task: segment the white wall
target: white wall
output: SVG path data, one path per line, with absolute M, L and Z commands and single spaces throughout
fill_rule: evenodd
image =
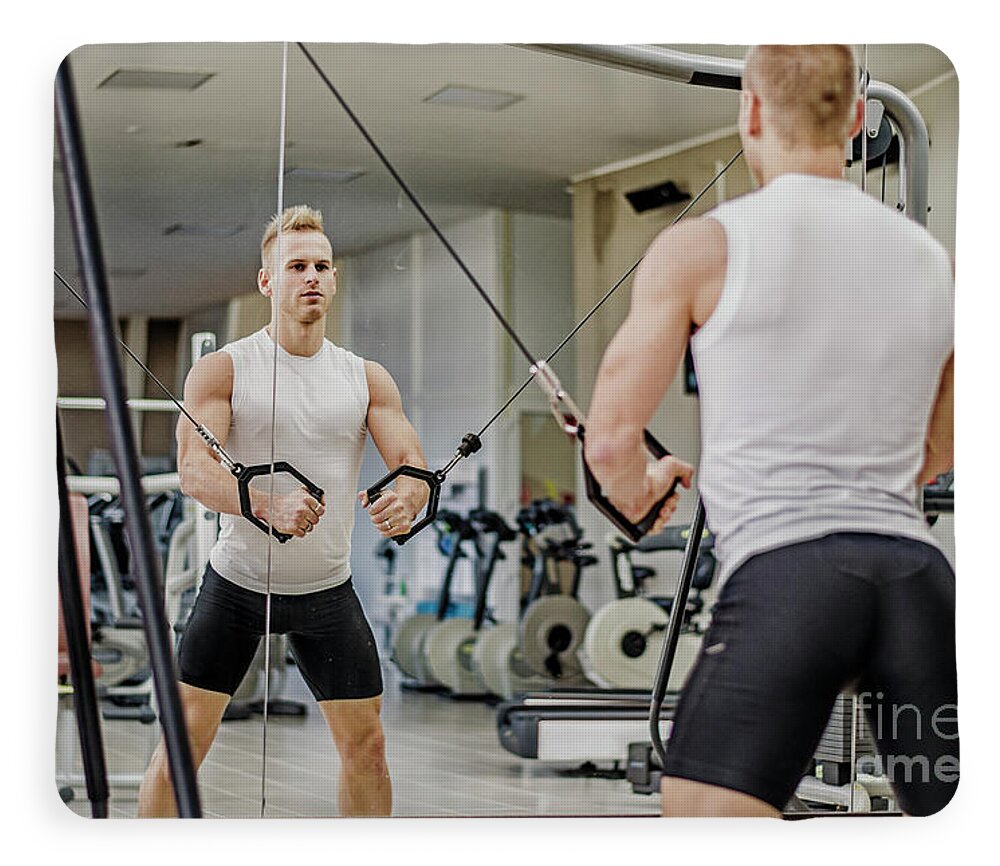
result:
M 363 357 L 383 364 L 399 385 L 406 413 L 418 432 L 430 468 L 439 468 L 450 460 L 465 433 L 478 432 L 527 374 L 527 361 L 513 355 L 507 337 L 473 287 L 438 240 L 426 232 L 344 260 L 340 265 L 341 344 Z M 443 229 L 447 237 L 492 300 L 533 350 L 546 355 L 572 325 L 572 297 L 570 232 L 568 220 L 491 210 Z M 458 464 L 448 476 L 441 504 L 464 513 L 477 504 L 477 484 L 484 480 L 486 503 L 512 523 L 518 506 L 519 470 L 517 408 L 538 399 L 527 393 L 483 435 L 483 450 Z M 435 548 L 433 531 L 429 529 L 397 551 L 397 575 L 406 577 L 410 602 L 436 599 L 445 561 Z M 352 567 L 358 592 L 375 620 L 384 612 L 382 564 L 372 556 L 379 537 L 359 509 L 353 541 Z M 516 613 L 517 544 L 510 544 L 508 560 L 497 569 L 490 601 L 502 617 Z M 372 445 L 367 449 L 359 485 L 368 486 L 385 474 L 384 464 Z M 454 594 L 472 596 L 471 569 L 464 565 L 455 576 Z

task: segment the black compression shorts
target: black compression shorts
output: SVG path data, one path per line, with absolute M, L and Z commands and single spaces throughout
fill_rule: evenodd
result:
M 383 684 L 375 639 L 350 580 L 333 588 L 303 595 L 271 594 L 271 634 L 287 634 L 289 646 L 303 678 L 318 701 L 369 698 L 382 694 Z M 239 587 L 216 573 L 209 564 L 181 641 L 179 659 L 180 681 L 199 688 L 233 695 L 247 672 L 264 632 L 266 595 Z
M 862 533 L 841 533 L 756 555 L 735 572 L 723 588 L 699 656 L 682 693 L 667 750 L 665 774 L 741 791 L 781 809 L 788 803 L 817 748 L 839 692 L 855 689 L 902 811 L 915 815 L 930 815 L 947 805 L 958 785 L 958 746 L 955 641 L 955 576 L 939 550 L 915 540 Z

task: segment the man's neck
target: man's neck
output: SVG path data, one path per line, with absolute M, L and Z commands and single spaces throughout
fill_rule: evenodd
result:
M 787 151 L 782 151 L 762 167 L 760 181 L 763 186 L 782 174 L 802 174 L 833 179 L 843 179 L 844 151 L 840 145 L 818 149 Z
M 325 334 L 325 317 L 310 323 L 303 323 L 283 318 L 278 321 L 277 328 L 278 339 L 282 348 L 291 355 L 309 357 L 315 354 L 321 349 Z M 275 318 L 267 326 L 268 334 L 273 341 L 275 333 Z

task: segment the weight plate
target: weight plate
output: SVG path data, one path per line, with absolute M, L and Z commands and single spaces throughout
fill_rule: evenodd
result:
M 475 632 L 472 618 L 455 617 L 441 621 L 427 632 L 423 645 L 423 652 L 426 668 L 435 679 L 457 693 L 477 690 L 474 685 L 475 678 L 461 666 L 460 651 L 464 643 L 475 638 Z
M 528 606 L 520 623 L 519 646 L 530 668 L 537 673 L 560 680 L 580 676 L 581 666 L 576 654 L 583 641 L 590 615 L 580 602 L 568 596 L 554 595 L 540 598 Z
M 405 619 L 397 632 L 393 646 L 393 660 L 405 675 L 426 684 L 435 684 L 434 680 L 428 679 L 429 675 L 424 662 L 423 649 L 423 642 L 428 631 L 438 624 L 437 618 L 430 614 L 416 614 Z
M 669 618 L 658 605 L 644 598 L 628 598 L 616 601 L 604 606 L 596 612 L 587 629 L 584 646 L 588 661 L 593 669 L 611 688 L 651 689 L 654 682 Z M 695 660 L 701 640 L 700 636 L 681 633 L 668 684 L 668 690 L 679 690 Z
M 534 673 L 525 662 L 518 646 L 519 632 L 517 623 L 505 623 L 481 633 L 475 644 L 472 655 L 472 664 L 489 692 L 509 700 L 513 699 L 518 693 L 544 689 L 553 685 L 554 680 Z
M 651 687 L 655 674 L 668 617 L 658 605 L 644 598 L 627 598 L 612 602 L 600 608 L 591 620 L 585 636 L 585 651 L 593 670 L 612 687 L 642 689 Z
M 480 633 L 472 654 L 472 665 L 488 690 L 493 694 L 508 698 L 506 676 L 507 658 L 511 651 L 517 644 L 518 636 L 516 623 L 498 625 Z

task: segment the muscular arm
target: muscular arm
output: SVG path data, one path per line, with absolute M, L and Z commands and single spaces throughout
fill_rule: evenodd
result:
M 180 416 L 176 432 L 178 447 L 178 469 L 182 492 L 198 501 L 210 510 L 238 516 L 242 514 L 237 481 L 227 469 L 223 467 L 186 417 Z M 192 368 L 185 383 L 184 404 L 187 411 L 214 435 L 221 445 L 225 447 L 232 418 L 231 400 L 233 381 L 232 358 L 225 352 L 216 352 L 202 358 Z M 302 538 L 311 524 L 315 524 L 324 513 L 324 507 L 303 490 L 274 496 L 272 517 L 268 517 L 272 504 L 267 490 L 250 487 L 251 503 L 255 516 L 274 525 L 280 531 Z
M 374 442 L 389 471 L 404 465 L 426 468 L 426 462 L 417 434 L 404 412 L 398 387 L 384 367 L 374 361 L 365 361 L 370 399 L 367 420 L 368 428 Z M 393 529 L 382 533 L 389 536 L 408 531 L 408 523 L 425 508 L 430 491 L 424 482 L 405 477 L 398 477 L 393 491 L 387 491 L 371 506 L 370 513 L 376 525 L 392 517 Z M 362 492 L 359 496 L 363 506 L 368 507 L 367 496 Z
M 725 269 L 725 239 L 721 227 L 712 220 L 690 220 L 662 233 L 651 245 L 634 279 L 630 312 L 606 351 L 597 378 L 588 416 L 586 457 L 605 494 L 629 519 L 640 519 L 678 476 L 690 487 L 690 467 L 681 473 L 679 463 L 668 458 L 651 466 L 642 443 L 642 430 L 647 426 L 679 366 L 689 337 L 691 323 L 702 321 L 706 290 L 720 283 Z
M 940 474 L 952 468 L 954 460 L 954 354 L 951 355 L 943 368 L 934 407 L 932 411 L 925 442 L 925 457 L 918 481 L 921 485 L 933 480 Z
M 180 416 L 175 433 L 178 445 L 178 468 L 182 492 L 198 501 L 211 511 L 237 515 L 241 513 L 236 479 L 218 461 L 212 452 L 201 438 L 188 418 Z M 215 352 L 197 361 L 189 373 L 184 388 L 184 404 L 187 411 L 213 434 L 224 448 L 232 419 L 231 401 L 233 378 L 232 358 L 224 352 Z

